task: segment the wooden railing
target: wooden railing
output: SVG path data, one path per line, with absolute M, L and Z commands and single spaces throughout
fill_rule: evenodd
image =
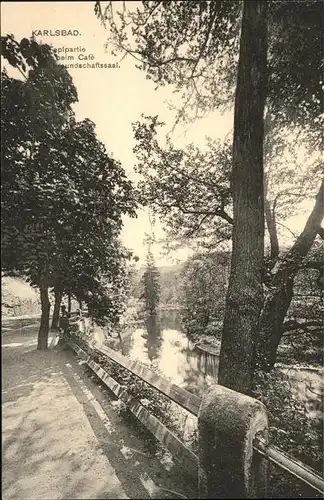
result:
M 115 395 L 124 402 L 138 419 L 170 452 L 186 469 L 192 473 L 197 470 L 200 461 L 198 456 L 180 441 L 178 437 L 155 417 L 139 402 L 127 393 L 127 387 L 121 385 L 114 379 L 89 355 L 82 349 L 75 339 L 69 335 L 64 337 L 72 348 Z M 119 353 L 108 347 L 93 345 L 96 352 L 106 357 L 142 380 L 196 417 L 201 417 L 202 413 L 201 408 L 203 399 L 174 384 L 135 360 L 128 359 Z M 317 473 L 302 463 L 273 446 L 268 445 L 266 439 L 254 436 L 253 443 L 253 450 L 260 459 L 266 459 L 288 472 L 320 493 L 324 494 L 324 481 Z M 236 393 L 239 399 L 240 409 L 246 398 L 247 403 L 252 399 L 218 386 L 222 390 L 229 393 L 232 398 Z M 216 498 L 208 495 L 200 498 Z

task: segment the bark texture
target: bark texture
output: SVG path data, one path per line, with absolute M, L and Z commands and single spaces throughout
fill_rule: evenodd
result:
M 235 102 L 232 185 L 233 199 L 233 245 L 229 285 L 227 294 L 219 370 L 219 383 L 240 392 L 247 393 L 251 391 L 255 358 L 255 345 L 262 303 L 262 282 L 264 247 L 264 206 L 263 165 L 264 112 L 267 83 L 267 1 L 246 0 L 244 3 L 240 47 L 240 52 Z
M 265 371 L 269 371 L 275 365 L 277 349 L 283 333 L 283 327 L 284 320 L 292 299 L 294 279 L 303 261 L 314 242 L 316 236 L 320 231 L 321 223 L 323 219 L 324 211 L 324 197 L 323 180 L 321 186 L 317 195 L 315 204 L 311 213 L 302 232 L 294 244 L 284 257 L 273 270 L 273 276 L 266 294 L 260 324 L 260 331 L 257 349 L 257 367 Z
M 55 289 L 54 292 L 55 299 L 53 311 L 53 315 L 52 320 L 51 329 L 56 330 L 58 329 L 59 325 L 59 320 L 61 303 L 63 295 L 63 293 L 59 290 Z
M 41 312 L 41 318 L 39 331 L 38 336 L 38 340 L 37 349 L 42 350 L 46 350 L 48 347 L 49 322 L 50 310 L 50 304 L 48 290 L 48 286 L 45 282 L 40 285 Z
M 264 204 L 266 224 L 269 235 L 270 241 L 270 254 L 271 268 L 274 265 L 279 255 L 279 244 L 276 223 L 275 212 L 271 207 L 270 203 L 267 198 L 267 194 L 265 192 L 265 199 Z

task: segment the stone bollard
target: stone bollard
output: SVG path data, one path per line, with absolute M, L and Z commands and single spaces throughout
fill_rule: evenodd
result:
M 253 442 L 257 434 L 264 439 L 268 439 L 268 421 L 265 406 L 257 400 L 219 385 L 215 385 L 204 396 L 200 408 L 198 418 L 199 449 L 198 476 L 198 497 L 202 499 L 249 498 L 266 498 L 267 461 L 253 452 Z

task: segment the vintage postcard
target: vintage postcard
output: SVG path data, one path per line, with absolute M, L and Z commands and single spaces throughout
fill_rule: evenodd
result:
M 2 490 L 4 500 L 136 498 L 320 498 L 323 494 L 323 181 L 323 2 L 318 0 L 227 0 L 129 1 L 1 2 L 1 135 L 2 427 L 3 431 Z

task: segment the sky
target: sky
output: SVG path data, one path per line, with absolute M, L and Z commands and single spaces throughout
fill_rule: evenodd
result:
M 146 115 L 156 115 L 167 124 L 167 129 L 171 130 L 174 120 L 174 114 L 169 110 L 165 101 L 171 99 L 176 103 L 170 88 L 155 89 L 155 85 L 145 78 L 145 74 L 135 67 L 135 61 L 130 57 L 121 60 L 121 56 L 114 57 L 105 51 L 106 31 L 94 14 L 94 1 L 84 2 L 1 2 L 1 35 L 13 33 L 17 41 L 24 37 L 31 37 L 34 31 L 36 40 L 48 43 L 61 50 L 60 55 L 67 49 L 86 50 L 82 52 L 66 52 L 74 57 L 75 61 L 61 61 L 65 63 L 81 62 L 76 58 L 87 55 L 91 57 L 90 63 L 96 62 L 112 64 L 119 62 L 119 68 L 100 68 L 96 69 L 72 68 L 68 70 L 72 77 L 78 93 L 79 101 L 74 107 L 77 119 L 89 118 L 95 123 L 98 137 L 105 145 L 108 152 L 121 162 L 130 179 L 135 180 L 134 169 L 136 158 L 132 151 L 134 144 L 132 122 L 140 120 L 142 112 Z M 233 124 L 233 113 L 224 114 L 214 113 L 207 118 L 189 126 L 188 129 L 177 128 L 172 137 L 175 143 L 180 146 L 192 141 L 198 146 L 203 147 L 206 135 L 216 138 L 223 138 L 231 131 Z M 133 250 L 140 260 L 139 264 L 144 263 L 146 248 L 143 242 L 146 233 L 151 232 L 147 210 L 140 210 L 137 219 L 125 219 L 122 238 L 125 245 Z M 170 265 L 176 260 L 183 260 L 188 254 L 188 250 L 179 251 L 166 257 L 160 245 L 155 245 L 154 253 L 158 265 Z M 75 30 L 76 36 L 54 36 L 44 33 L 44 30 Z M 157 240 L 163 236 L 163 226 L 158 221 L 154 229 Z M 296 219 L 292 224 L 292 229 L 299 227 L 301 221 Z M 131 2 L 134 8 L 138 2 Z

